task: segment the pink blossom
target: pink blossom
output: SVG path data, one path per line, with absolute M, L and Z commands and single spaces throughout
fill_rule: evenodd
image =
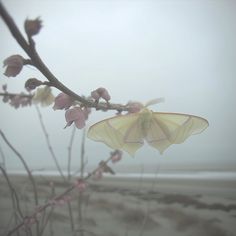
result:
M 18 55 L 13 55 L 7 58 L 3 61 L 3 67 L 7 67 L 6 68 L 4 75 L 6 75 L 8 77 L 14 77 L 19 74 L 22 69 L 24 64 L 24 60 L 22 56 Z
M 42 215 L 42 210 L 43 210 L 42 206 L 36 206 L 35 209 L 35 214 L 34 215 L 36 219 L 39 219 Z
M 2 88 L 5 93 L 7 90 L 7 84 L 3 84 L 5 85 L 2 85 Z
M 110 166 L 109 167 L 105 161 L 100 161 L 99 164 L 100 167 L 103 172 L 106 173 L 115 174 L 115 173 Z
M 63 197 L 65 198 L 63 199 L 67 202 L 70 202 L 72 200 L 71 196 L 67 195 Z
M 94 98 L 97 102 L 100 98 L 100 97 L 99 93 L 95 90 L 91 92 L 91 94 L 92 98 Z
M 16 108 L 16 109 L 20 107 L 20 106 L 23 107 L 30 105 L 31 105 L 31 98 L 29 97 L 24 97 L 24 96 L 23 92 L 22 94 L 16 95 L 12 97 L 8 98 L 10 97 L 7 98 L 11 100 L 10 101 L 9 104 L 15 108 Z
M 17 96 L 12 97 L 10 103 L 10 105 L 17 109 L 17 107 L 18 109 L 21 103 L 21 99 L 22 99 L 20 95 L 15 95 Z
M 66 201 L 63 197 L 62 199 L 57 200 L 56 203 L 57 206 L 61 206 L 65 205 Z
M 122 151 L 118 150 L 113 151 L 115 152 L 111 152 L 111 159 L 112 163 L 115 163 L 121 160 L 122 156 Z
M 86 118 L 84 113 L 82 109 L 78 107 L 73 107 L 75 108 L 68 109 L 65 114 L 66 122 L 67 122 L 66 127 L 71 125 L 74 122 L 76 126 L 78 129 L 82 129 L 85 125 L 85 122 Z
M 143 104 L 139 102 L 130 102 L 127 104 L 128 108 L 128 112 L 131 113 L 137 113 L 138 112 L 143 108 Z
M 85 107 L 84 107 L 82 111 L 84 112 L 85 118 L 87 120 L 89 115 L 91 112 L 91 108 Z
M 35 223 L 36 223 L 37 220 L 36 219 L 33 215 L 32 217 L 25 217 L 24 221 L 24 225 L 27 226 L 29 226 Z
M 25 107 L 26 106 L 31 105 L 31 99 L 30 99 L 26 97 L 22 97 L 20 101 L 21 107 Z
M 34 20 L 25 20 L 24 29 L 25 27 L 25 32 L 26 32 L 28 36 L 32 36 L 38 34 L 40 30 L 42 27 L 42 22 L 39 17 Z
M 4 95 L 2 100 L 5 104 L 6 103 L 9 101 L 10 97 L 6 94 L 7 95 Z
M 80 192 L 85 191 L 87 187 L 87 183 L 83 180 L 82 179 L 78 179 L 75 184 L 75 186 Z
M 108 102 L 111 98 L 108 92 L 105 88 L 101 87 L 91 92 L 91 96 L 97 101 L 101 98 L 102 98 L 106 101 Z
M 102 168 L 98 168 L 93 175 L 93 179 L 96 180 L 100 180 L 103 176 L 103 169 Z
M 73 99 L 71 97 L 64 93 L 61 93 L 55 98 L 55 102 L 53 108 L 55 110 L 65 109 L 69 109 L 69 108 L 72 104 L 73 103 Z
M 67 195 L 65 196 L 64 196 L 58 199 L 53 199 L 49 200 L 49 204 L 53 206 L 61 206 L 66 205 L 64 204 L 70 201 L 71 201 L 71 197 Z

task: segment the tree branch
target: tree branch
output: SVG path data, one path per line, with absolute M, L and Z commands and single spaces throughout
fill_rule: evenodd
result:
M 97 109 L 98 110 L 116 110 L 120 112 L 123 111 L 128 111 L 128 106 L 126 105 L 117 104 L 103 103 L 97 103 L 88 99 L 86 99 L 80 96 L 71 90 L 63 84 L 58 80 L 44 63 L 36 51 L 34 43 L 28 43 L 25 39 L 24 37 L 19 30 L 11 16 L 8 13 L 0 1 L 0 14 L 2 18 L 8 27 L 11 33 L 18 43 L 24 50 L 30 58 L 31 59 L 34 66 L 48 79 L 52 86 L 56 87 L 58 89 L 66 94 L 70 96 L 74 99 L 78 101 L 87 107 L 93 107 Z M 31 42 L 33 38 L 29 38 L 29 42 Z

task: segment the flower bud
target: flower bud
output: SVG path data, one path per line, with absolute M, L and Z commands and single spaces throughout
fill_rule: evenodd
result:
M 122 151 L 118 150 L 113 151 L 115 152 L 111 152 L 111 159 L 112 163 L 115 163 L 121 160 L 122 156 Z
M 91 96 L 97 101 L 101 98 L 102 98 L 108 102 L 111 98 L 108 92 L 105 88 L 101 87 L 91 92 Z
M 37 87 L 43 84 L 41 81 L 35 78 L 32 78 L 28 79 L 25 83 L 25 87 L 27 91 L 29 91 L 33 90 Z
M 24 63 L 24 58 L 22 56 L 18 55 L 13 55 L 7 58 L 3 61 L 3 67 L 7 67 L 6 68 L 4 75 L 8 77 L 14 77 L 19 74 L 23 67 Z
M 9 101 L 10 97 L 8 95 L 4 95 L 2 100 L 5 104 L 6 103 Z
M 75 107 L 71 109 L 68 109 L 65 114 L 66 122 L 67 122 L 66 127 L 71 125 L 74 122 L 76 126 L 78 129 L 82 129 L 85 125 L 85 121 L 86 119 L 85 115 L 83 111 L 80 107 Z
M 7 92 L 7 84 L 3 84 L 5 85 L 2 85 L 2 88 L 4 92 Z
M 100 169 L 97 169 L 93 175 L 92 179 L 93 177 L 93 180 L 100 180 L 103 176 L 103 172 L 102 168 L 98 168 Z
M 78 179 L 75 184 L 75 187 L 81 192 L 85 191 L 87 187 L 87 183 L 82 179 Z
M 105 161 L 101 161 L 99 162 L 99 166 L 103 171 L 105 173 L 109 173 L 114 175 L 115 173 L 110 166 L 107 165 Z
M 72 104 L 73 103 L 73 99 L 68 95 L 64 93 L 60 93 L 55 99 L 55 102 L 53 108 L 54 110 L 69 109 L 69 108 Z
M 16 95 L 12 97 L 9 104 L 15 108 L 16 109 L 20 107 L 22 97 L 20 95 Z
M 128 105 L 128 112 L 131 113 L 136 113 L 140 111 L 143 107 L 143 104 L 139 102 L 128 102 L 127 107 Z
M 33 36 L 39 33 L 40 30 L 42 26 L 42 22 L 39 17 L 34 20 L 25 20 L 25 22 L 24 26 L 26 34 L 31 37 L 32 36 Z

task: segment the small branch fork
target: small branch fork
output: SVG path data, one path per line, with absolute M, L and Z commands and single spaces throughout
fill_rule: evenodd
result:
M 71 90 L 63 84 L 58 80 L 44 63 L 38 54 L 36 50 L 34 41 L 33 41 L 32 37 L 28 37 L 28 41 L 26 40 L 16 25 L 13 19 L 6 10 L 1 2 L 0 3 L 0 14 L 3 20 L 9 29 L 12 35 L 18 43 L 30 58 L 30 59 L 27 64 L 30 64 L 36 67 L 48 80 L 51 86 L 52 86 L 58 89 L 71 97 L 75 100 L 81 103 L 83 106 L 96 108 L 98 110 L 117 110 L 118 112 L 127 111 L 128 111 L 128 106 L 126 105 L 106 103 L 97 103 L 97 102 L 90 99 L 84 99 L 86 98 L 80 96 Z
M 37 215 L 42 212 L 46 210 L 48 207 L 52 206 L 51 200 L 56 201 L 61 199 L 68 194 L 73 190 L 77 188 L 78 187 L 74 184 L 69 187 L 62 193 L 58 195 L 52 199 L 51 199 L 45 204 L 41 206 L 39 206 L 37 210 L 29 217 L 27 217 L 33 219 L 37 219 Z M 99 169 L 105 167 L 108 162 L 112 159 L 112 156 L 109 157 L 109 158 L 96 168 L 90 173 L 85 177 L 81 180 L 85 181 L 92 177 Z M 21 223 L 16 226 L 11 230 L 8 232 L 7 236 L 9 236 L 11 235 L 26 224 L 25 223 L 23 220 Z
M 24 63 L 35 66 L 48 80 L 48 85 L 56 88 L 68 95 L 78 102 L 83 106 L 87 107 L 96 108 L 96 110 L 102 110 L 106 111 L 109 110 L 117 110 L 118 112 L 127 111 L 129 110 L 127 105 L 98 102 L 91 99 L 87 99 L 78 95 L 63 84 L 58 80 L 44 63 L 36 51 L 35 44 L 32 38 L 28 36 L 27 41 L 22 34 L 19 29 L 16 25 L 13 19 L 9 14 L 0 1 L 0 15 L 5 23 L 9 29 L 12 35 L 29 57 Z M 62 193 L 58 195 L 43 205 L 38 207 L 36 211 L 26 218 L 35 219 L 37 224 L 37 215 L 42 212 L 44 212 L 46 208 L 52 206 L 52 200 L 56 201 L 61 199 L 68 194 L 78 186 L 74 184 L 69 187 Z M 112 154 L 108 159 L 101 164 L 85 177 L 79 179 L 83 181 L 88 180 L 91 176 L 95 175 L 98 170 L 106 166 L 107 163 L 112 159 Z M 7 235 L 10 236 L 23 226 L 25 225 L 25 221 L 22 221 L 20 224 L 16 225 L 13 229 L 9 231 Z M 9 96 L 14 96 L 19 94 L 0 93 L 0 96 L 8 95 Z M 33 95 L 22 95 L 29 98 Z M 1 135 L 4 140 L 4 135 L 1 131 Z M 15 151 L 16 155 L 18 155 L 20 159 L 21 156 Z M 32 173 L 28 170 L 30 177 Z

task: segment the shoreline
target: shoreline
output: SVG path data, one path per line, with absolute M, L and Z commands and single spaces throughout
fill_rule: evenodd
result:
M 85 236 L 95 235 L 98 236 L 123 236 L 127 234 L 130 236 L 142 235 L 139 233 L 144 230 L 143 235 L 148 236 L 154 236 L 158 235 L 167 236 L 171 235 L 180 236 L 234 236 L 236 212 L 236 196 L 232 183 L 226 185 L 227 181 L 213 181 L 185 179 L 158 179 L 158 174 L 156 178 L 120 178 L 106 176 L 100 180 L 88 180 L 88 187 L 83 193 L 83 202 L 82 207 L 83 219 L 83 226 L 94 234 L 85 234 Z M 65 191 L 70 185 L 63 182 L 59 176 L 54 176 L 34 175 L 38 190 L 40 203 L 44 204 L 46 199 L 50 199 L 52 192 L 52 181 L 54 190 L 57 195 Z M 54 235 L 62 236 L 67 235 L 72 235 L 70 227 L 70 219 L 68 213 L 68 209 L 66 205 L 56 205 L 51 220 L 52 228 L 45 228 L 45 235 L 50 235 L 50 230 L 54 230 Z M 17 175 L 9 175 L 9 179 L 21 197 L 21 205 L 26 207 L 26 215 L 34 211 L 35 207 L 34 205 L 32 187 L 27 176 Z M 9 189 L 4 178 L 0 178 L 0 235 L 2 229 L 8 225 L 11 214 L 12 207 Z M 71 199 L 70 203 L 75 217 L 78 215 L 78 196 L 79 192 L 75 189 L 69 195 Z M 70 183 L 73 184 L 76 178 L 73 178 Z M 230 189 L 234 191 L 230 193 Z M 79 227 L 76 223 L 75 227 Z
M 158 174 L 155 176 L 146 175 L 135 176 L 113 175 L 104 175 L 101 180 L 94 180 L 90 178 L 87 182 L 94 185 L 112 187 L 123 188 L 136 189 L 138 188 L 143 191 L 160 191 L 168 193 L 174 193 L 179 192 L 187 194 L 189 193 L 206 195 L 218 195 L 223 197 L 234 198 L 234 196 L 236 200 L 236 179 L 224 178 L 223 179 L 217 178 L 188 178 L 179 176 L 179 178 L 165 176 L 161 176 Z M 43 181 L 48 179 L 48 182 L 52 181 L 60 182 L 61 180 L 60 175 L 43 175 L 40 173 L 38 174 L 34 174 L 35 179 Z M 14 181 L 25 179 L 27 181 L 27 174 L 10 174 L 9 172 L 8 177 Z M 74 176 L 71 183 L 78 179 L 78 176 Z

